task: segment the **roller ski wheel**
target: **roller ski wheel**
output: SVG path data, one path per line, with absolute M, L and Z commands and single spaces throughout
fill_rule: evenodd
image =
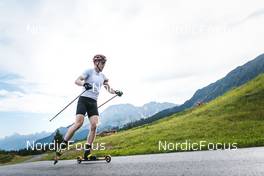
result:
M 112 162 L 111 161 L 111 157 L 112 156 L 109 155 L 105 156 L 105 161 L 108 163 Z

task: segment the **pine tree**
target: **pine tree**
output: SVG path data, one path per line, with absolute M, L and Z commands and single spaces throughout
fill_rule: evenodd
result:
M 55 143 L 54 141 L 55 145 L 55 149 L 57 150 L 57 146 L 58 146 L 62 143 L 63 139 L 63 136 L 57 128 L 54 138 Z

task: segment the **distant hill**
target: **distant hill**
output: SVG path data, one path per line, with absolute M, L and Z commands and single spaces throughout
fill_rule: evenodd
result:
M 143 118 L 144 119 L 153 115 L 165 109 L 176 106 L 175 104 L 171 103 L 164 102 L 164 103 L 153 102 L 149 102 L 149 103 L 142 105 L 144 106 L 139 107 L 129 104 L 123 104 L 115 105 L 111 106 L 106 109 L 100 114 L 102 118 L 101 119 L 101 128 L 105 128 L 122 127 L 126 124 Z
M 226 92 L 245 83 L 259 75 L 259 74 L 264 73 L 264 54 L 261 55 L 243 65 L 238 67 L 230 72 L 223 78 L 207 86 L 196 91 L 194 95 L 182 105 L 177 106 L 163 110 L 148 118 L 149 119 L 144 119 L 138 122 L 137 122 L 135 126 L 144 124 L 150 123 L 154 121 L 171 115 L 177 112 L 180 112 L 188 108 L 192 107 L 198 103 L 202 102 L 203 103 L 208 102 L 222 95 Z
M 5 150 L 17 150 L 22 148 L 26 148 L 26 145 L 27 141 L 32 142 L 32 141 L 36 141 L 37 139 L 42 138 L 51 134 L 51 133 L 43 131 L 43 132 L 27 135 L 21 135 L 17 133 L 16 133 L 10 136 L 8 136 L 0 140 L 0 149 Z

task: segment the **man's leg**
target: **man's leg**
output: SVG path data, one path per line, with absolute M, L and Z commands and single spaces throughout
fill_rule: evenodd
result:
M 80 114 L 77 114 L 76 117 L 75 122 L 68 130 L 65 136 L 64 137 L 63 141 L 65 144 L 61 146 L 65 146 L 63 148 L 65 147 L 66 148 L 68 144 L 68 142 L 74 134 L 76 130 L 77 130 L 82 126 L 84 119 L 84 115 Z M 56 154 L 54 161 L 54 165 L 55 164 L 57 163 L 59 158 L 62 154 L 62 149 L 58 148 L 60 149 L 57 149 Z
M 86 143 L 87 145 L 85 146 L 84 159 L 87 159 L 88 156 L 91 152 L 93 142 L 96 136 L 96 130 L 98 123 L 99 116 L 95 115 L 94 115 L 89 118 L 90 122 L 90 131 L 88 136 L 87 137 L 87 143 Z
M 68 130 L 64 137 L 64 141 L 69 141 L 71 139 L 75 132 L 76 131 L 82 126 L 84 119 L 84 115 L 80 114 L 77 114 L 76 117 L 75 122 Z
M 92 145 L 93 142 L 95 138 L 96 134 L 96 130 L 98 123 L 99 116 L 95 115 L 93 117 L 92 115 L 89 119 L 90 121 L 90 129 L 89 136 L 87 138 L 87 143 Z

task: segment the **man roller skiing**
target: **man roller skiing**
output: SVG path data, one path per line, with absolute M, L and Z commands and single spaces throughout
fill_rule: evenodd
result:
M 98 122 L 99 116 L 97 104 L 97 100 L 101 86 L 104 86 L 109 93 L 113 94 L 117 94 L 118 96 L 122 96 L 122 92 L 111 88 L 108 82 L 108 80 L 102 72 L 104 68 L 105 64 L 107 60 L 104 55 L 98 54 L 93 57 L 94 68 L 85 70 L 81 76 L 76 79 L 75 84 L 79 86 L 83 86 L 83 89 L 86 90 L 80 97 L 78 101 L 77 106 L 75 122 L 68 130 L 64 137 L 62 148 L 61 147 L 56 151 L 56 155 L 54 160 L 54 164 L 56 164 L 59 158 L 62 154 L 62 149 L 67 147 L 69 141 L 77 130 L 81 127 L 84 121 L 85 115 L 87 113 L 90 123 L 90 131 L 87 137 L 87 142 L 85 146 L 83 158 L 87 161 L 89 157 L 92 149 L 92 145 L 96 135 L 96 130 Z

